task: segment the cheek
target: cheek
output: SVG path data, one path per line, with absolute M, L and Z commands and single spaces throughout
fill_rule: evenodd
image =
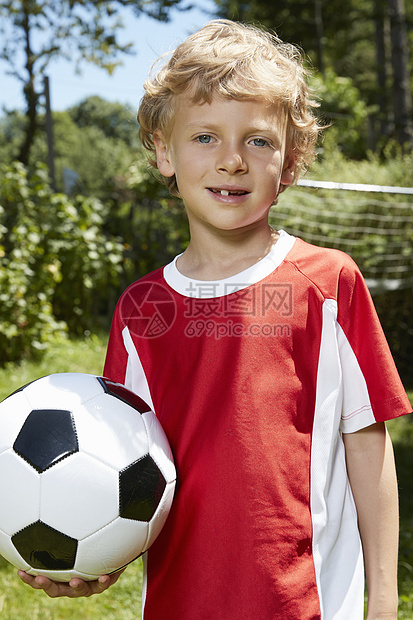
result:
M 184 153 L 180 158 L 175 161 L 175 173 L 177 178 L 190 183 L 195 183 L 199 178 L 203 177 L 207 167 L 201 158 L 191 155 L 187 157 Z
M 277 163 L 272 163 L 264 170 L 264 175 L 267 182 L 266 184 L 269 190 L 273 190 L 277 192 L 279 187 L 282 173 L 281 166 Z
M 279 178 L 281 174 L 281 164 L 279 161 L 275 160 L 276 161 L 271 161 L 266 168 L 265 173 L 266 174 L 270 175 L 274 178 Z

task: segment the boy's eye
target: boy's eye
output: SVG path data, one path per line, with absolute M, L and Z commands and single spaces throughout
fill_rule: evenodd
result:
M 268 145 L 268 141 L 262 138 L 255 138 L 252 140 L 252 144 L 255 146 L 259 147 L 263 147 Z
M 199 136 L 197 136 L 197 141 L 202 144 L 209 144 L 212 140 L 212 136 L 211 136 L 207 134 L 203 134 Z

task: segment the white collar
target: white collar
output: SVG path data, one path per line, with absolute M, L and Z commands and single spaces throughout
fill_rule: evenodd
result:
M 281 230 L 279 230 L 280 235 L 276 243 L 269 253 L 262 259 L 252 266 L 233 276 L 220 280 L 208 281 L 191 279 L 185 276 L 178 271 L 176 264 L 179 255 L 170 263 L 164 267 L 163 275 L 168 285 L 174 290 L 183 296 L 203 299 L 221 297 L 243 289 L 262 280 L 275 270 L 283 261 L 288 253 L 292 248 L 296 238 Z

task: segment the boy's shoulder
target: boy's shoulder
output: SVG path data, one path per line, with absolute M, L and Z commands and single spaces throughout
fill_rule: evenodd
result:
M 351 269 L 358 269 L 354 260 L 346 253 L 341 250 L 328 247 L 324 247 L 310 243 L 301 238 L 297 237 L 293 247 L 288 258 L 293 262 L 299 263 L 303 268 L 316 263 L 317 265 L 327 263 L 336 269 L 340 269 L 344 268 Z
M 126 305 L 132 303 L 132 305 L 140 304 L 141 302 L 148 301 L 152 302 L 162 300 L 166 293 L 168 300 L 171 293 L 167 293 L 165 284 L 163 280 L 163 271 L 164 267 L 162 266 L 142 276 L 127 286 L 127 287 L 120 296 L 117 303 L 118 308 Z
M 286 258 L 286 262 L 291 263 L 299 273 L 317 287 L 325 298 L 338 299 L 339 288 L 348 287 L 352 290 L 359 281 L 365 286 L 364 279 L 356 263 L 349 255 L 342 251 L 337 249 L 322 247 L 309 243 L 299 238 L 297 238 L 291 250 Z

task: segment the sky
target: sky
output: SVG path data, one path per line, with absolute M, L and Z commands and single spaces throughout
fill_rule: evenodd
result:
M 134 112 L 142 95 L 142 85 L 148 74 L 152 65 L 159 55 L 172 49 L 194 31 L 214 17 L 210 14 L 216 5 L 210 0 L 196 0 L 193 4 L 194 8 L 185 12 L 171 11 L 170 15 L 172 19 L 166 24 L 145 16 L 135 17 L 128 11 L 125 15 L 125 27 L 120 38 L 121 42 L 133 42 L 136 55 L 123 55 L 123 65 L 115 69 L 112 76 L 89 63 L 83 63 L 81 76 L 75 73 L 74 64 L 64 60 L 54 60 L 48 67 L 51 106 L 53 111 L 61 111 L 78 103 L 89 96 L 98 95 L 107 100 L 123 103 Z M 0 59 L 0 115 L 3 110 L 24 109 L 24 101 L 21 84 L 17 79 L 6 75 L 7 64 Z

